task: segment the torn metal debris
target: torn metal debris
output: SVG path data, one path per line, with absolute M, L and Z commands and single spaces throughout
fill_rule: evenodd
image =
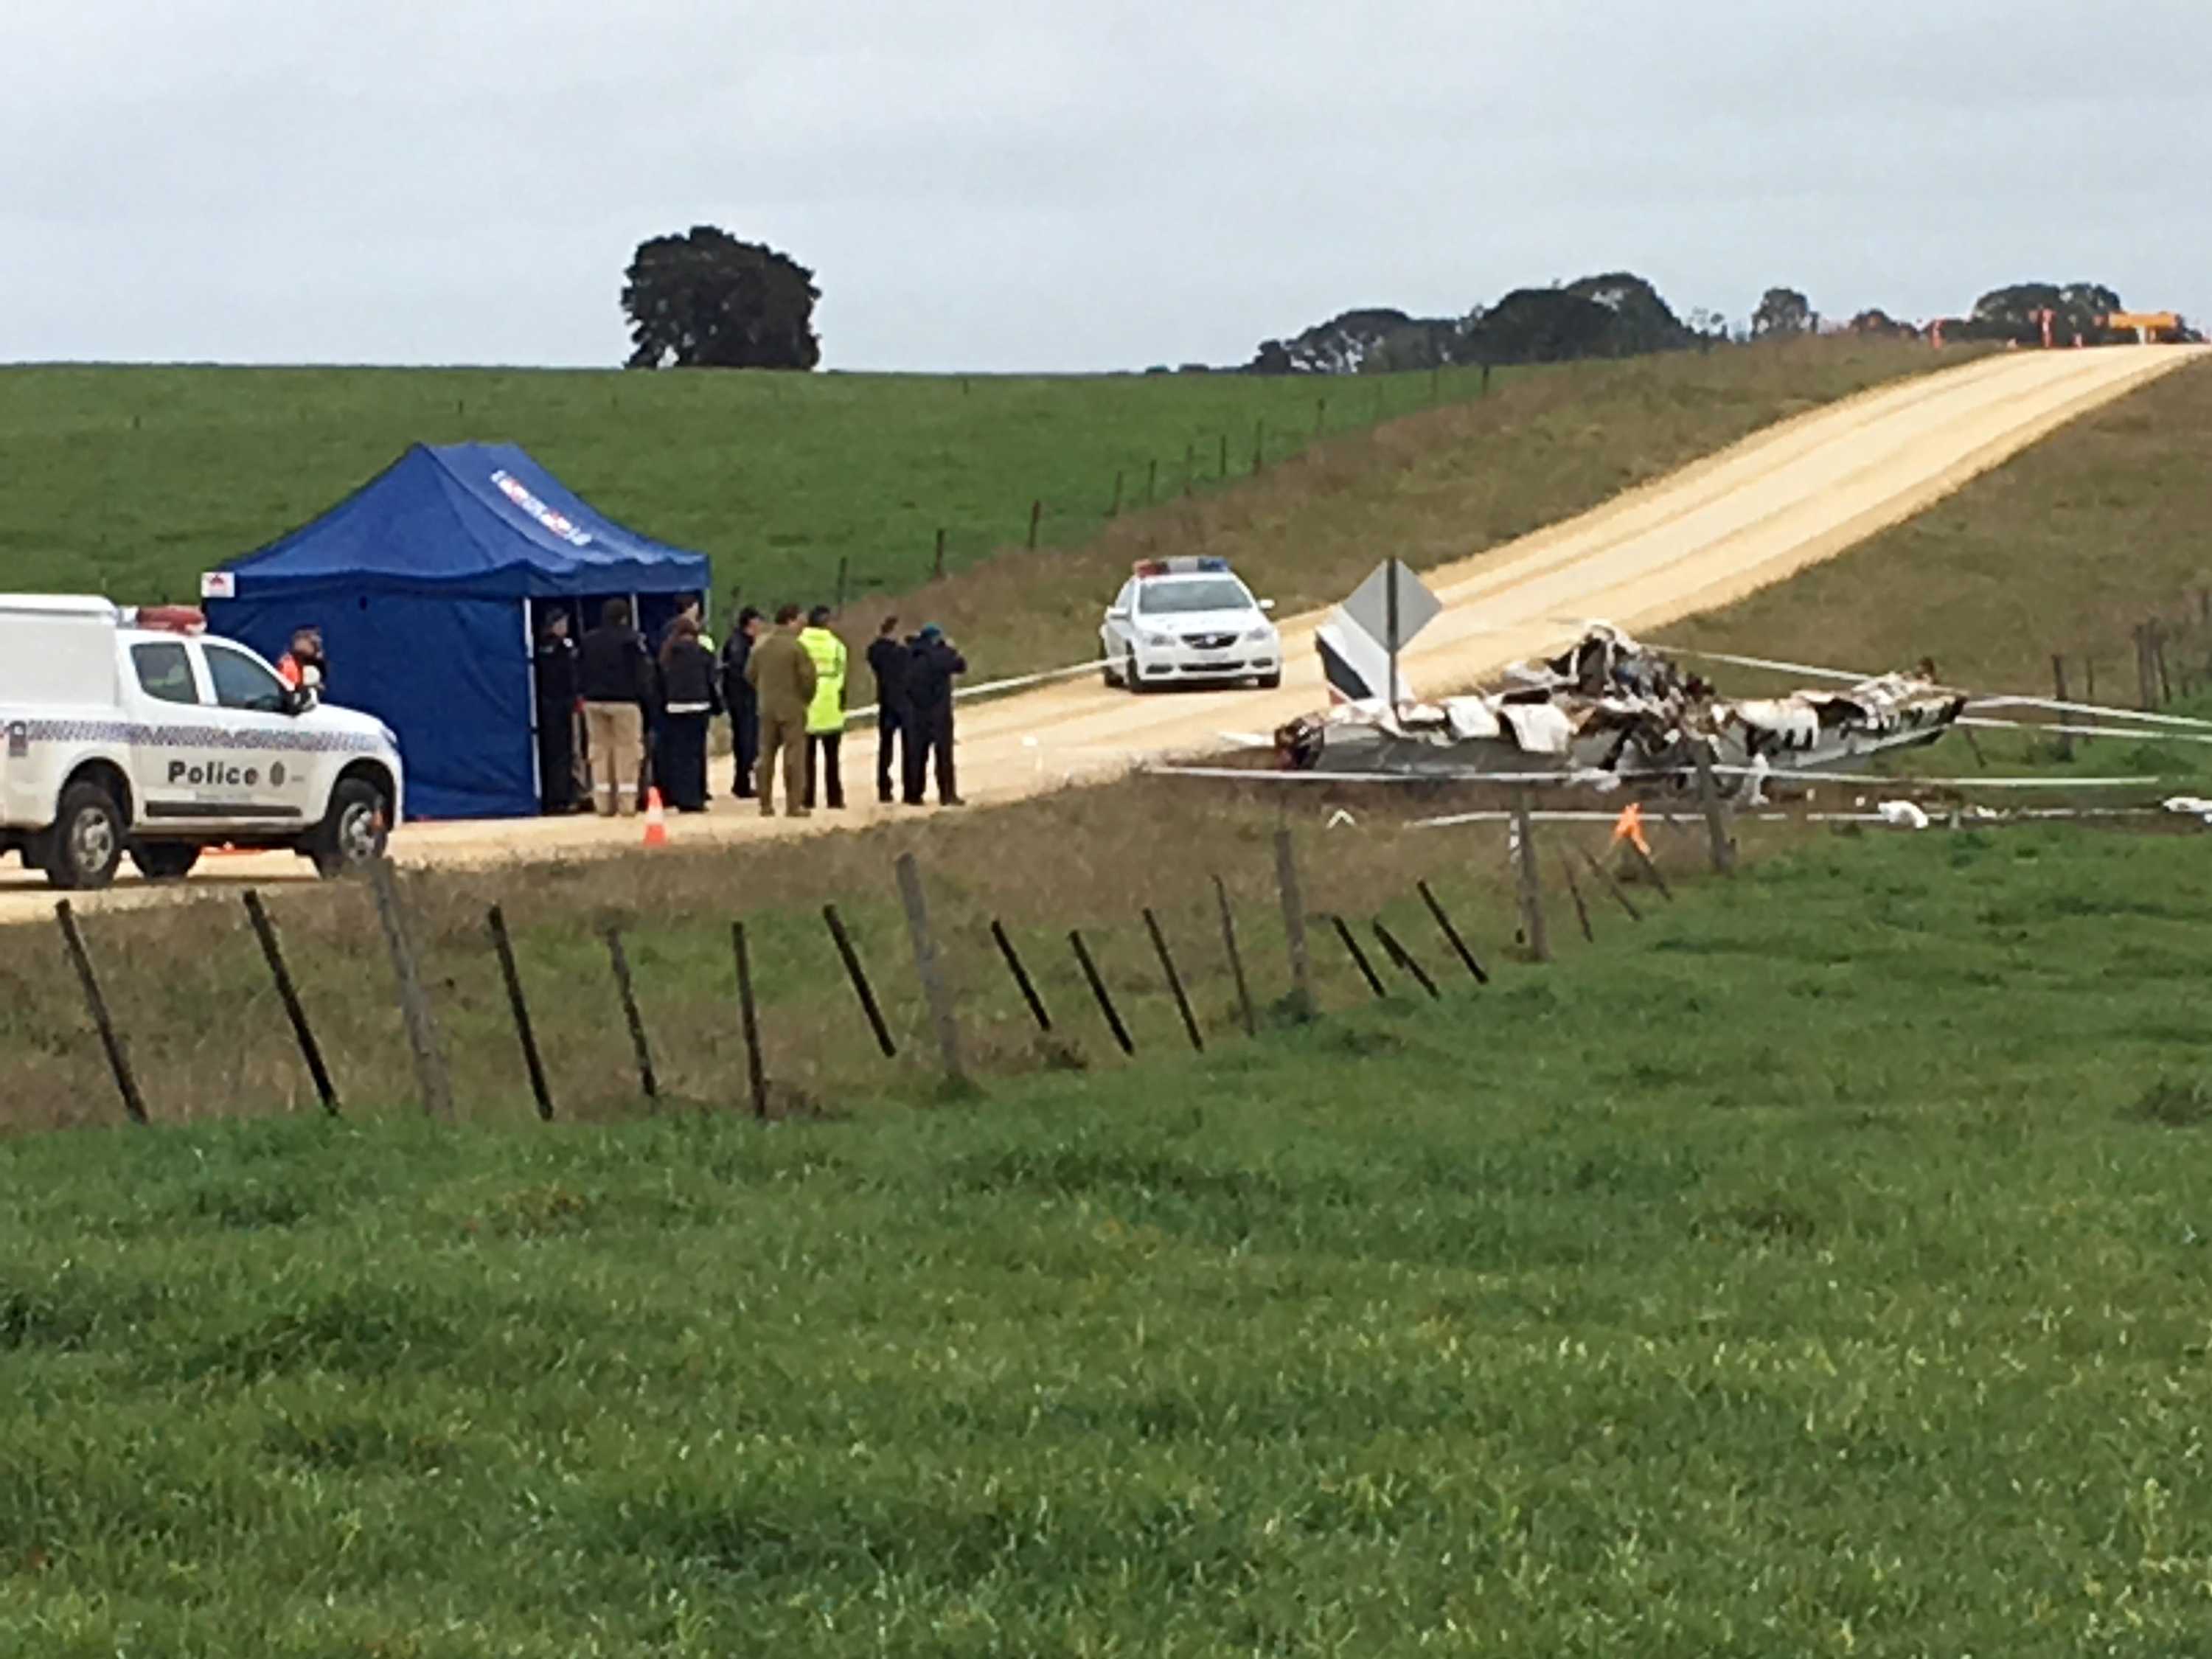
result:
M 1564 654 L 1512 666 L 1501 690 L 1430 701 L 1351 699 L 1279 727 L 1273 738 L 1279 764 L 1287 770 L 1431 775 L 1441 778 L 1555 769 L 1564 776 L 1686 778 L 1702 759 L 1718 773 L 1724 793 L 1747 790 L 1755 802 L 1764 773 L 1825 766 L 1843 759 L 1936 742 L 1960 718 L 1967 696 L 1938 683 L 1932 662 L 1845 686 L 1806 689 L 1769 699 L 1724 699 L 1711 684 L 1608 624 L 1598 623 Z

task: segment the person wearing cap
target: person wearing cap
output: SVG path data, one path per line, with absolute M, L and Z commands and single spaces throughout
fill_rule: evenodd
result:
M 799 817 L 810 815 L 804 803 L 808 714 L 817 684 L 814 661 L 799 641 L 799 607 L 787 604 L 777 610 L 775 629 L 762 636 L 752 647 L 744 669 L 747 683 L 757 695 L 762 741 L 756 780 L 762 816 L 775 816 L 774 784 L 780 758 L 785 783 L 787 817 Z
M 847 646 L 828 626 L 832 613 L 830 606 L 817 605 L 808 615 L 808 625 L 797 638 L 815 666 L 816 684 L 807 714 L 807 758 L 804 804 L 810 810 L 816 804 L 817 778 L 829 810 L 843 810 L 845 804 L 841 773 L 842 738 L 845 723 L 844 696 L 848 659 Z
M 927 771 L 933 757 L 939 803 L 949 807 L 964 804 L 957 792 L 954 760 L 954 679 L 968 669 L 963 657 L 935 624 L 924 625 L 912 641 L 906 687 L 909 722 L 905 737 L 904 801 L 909 805 L 923 805 Z

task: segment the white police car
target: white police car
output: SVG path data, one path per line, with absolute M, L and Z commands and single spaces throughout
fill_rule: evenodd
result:
M 373 716 L 331 706 L 287 685 L 266 662 L 238 643 L 206 635 L 199 613 L 185 609 L 126 611 L 100 598 L 0 595 L 0 853 L 13 851 L 59 888 L 105 887 L 126 854 L 148 878 L 182 878 L 208 846 L 294 849 L 331 877 L 380 856 L 402 812 L 403 771 L 394 735 Z
M 1137 562 L 1130 578 L 1106 611 L 1100 634 L 1104 683 L 1140 692 L 1170 684 L 1252 680 L 1268 689 L 1281 684 L 1282 653 L 1279 631 L 1267 615 L 1274 602 L 1257 599 L 1222 558 L 1183 557 Z

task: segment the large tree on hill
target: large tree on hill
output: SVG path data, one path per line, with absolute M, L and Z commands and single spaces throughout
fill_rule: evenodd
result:
M 819 297 L 811 270 L 763 244 L 747 243 L 714 226 L 700 226 L 685 234 L 656 237 L 639 245 L 627 273 L 621 304 L 629 321 L 634 348 L 628 362 L 631 368 L 689 367 L 810 370 L 818 363 L 821 348 L 812 325 L 812 309 Z
M 1751 321 L 1753 337 L 1791 336 L 1808 332 L 1813 325 L 1813 314 L 1808 299 L 1802 292 L 1778 285 L 1769 289 L 1762 297 Z
M 1506 295 L 1484 315 L 1462 347 L 1467 360 L 1503 364 L 1547 362 L 1615 354 L 1617 315 L 1607 305 L 1564 289 L 1520 289 Z
M 1586 277 L 1567 285 L 1565 292 L 1601 305 L 1613 313 L 1614 322 L 1609 331 L 1609 348 L 1621 355 L 1636 355 L 1675 349 L 1692 343 L 1693 335 L 1648 280 L 1630 272 L 1621 271 Z
M 2103 319 L 2122 306 L 2118 294 L 2104 284 L 2031 283 L 2011 285 L 1988 292 L 1978 300 L 1960 333 L 1965 337 L 2010 340 L 2030 345 L 2041 343 L 2042 313 L 2046 308 L 2053 313 L 2053 339 L 2069 344 L 2077 333 L 2087 343 L 2100 343 L 2109 337 Z
M 1419 325 L 1406 313 L 1386 307 L 1349 309 L 1288 339 L 1263 341 L 1250 368 L 1256 374 L 1354 374 L 1370 367 L 1394 335 Z

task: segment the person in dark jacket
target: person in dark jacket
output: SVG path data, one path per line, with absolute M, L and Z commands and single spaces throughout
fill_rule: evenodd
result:
M 745 672 L 751 649 L 765 623 L 760 609 L 747 605 L 739 611 L 733 629 L 720 653 L 721 697 L 731 719 L 734 765 L 733 793 L 739 800 L 755 798 L 755 774 L 759 748 L 759 708 L 757 693 L 749 682 Z
M 904 801 L 911 805 L 923 805 L 928 766 L 933 757 L 939 803 L 947 806 L 964 805 L 957 792 L 954 761 L 954 718 L 953 679 L 968 670 L 964 659 L 933 623 L 921 629 L 912 641 L 906 688 L 909 721 L 904 738 Z
M 595 806 L 600 816 L 633 815 L 638 805 L 636 787 L 642 772 L 644 714 L 650 690 L 651 665 L 643 641 L 633 625 L 629 603 L 620 599 L 608 600 L 602 609 L 600 625 L 586 634 L 578 652 L 579 690 L 583 701 Z
M 908 684 L 912 658 L 912 648 L 897 639 L 898 619 L 895 615 L 882 621 L 878 636 L 868 647 L 866 660 L 874 677 L 878 732 L 877 786 L 879 803 L 888 805 L 893 801 L 893 780 L 901 738 L 908 725 Z M 903 780 L 903 760 L 896 763 L 897 775 Z
M 573 813 L 578 805 L 575 784 L 575 725 L 579 704 L 577 647 L 570 635 L 568 613 L 555 611 L 543 625 L 534 653 L 535 710 L 541 808 L 547 816 Z
M 707 811 L 708 795 L 707 745 L 712 720 L 721 711 L 714 659 L 704 645 L 698 622 L 688 613 L 678 617 L 672 626 L 659 653 L 660 734 L 656 753 L 657 778 L 668 805 L 681 812 L 694 813 Z

